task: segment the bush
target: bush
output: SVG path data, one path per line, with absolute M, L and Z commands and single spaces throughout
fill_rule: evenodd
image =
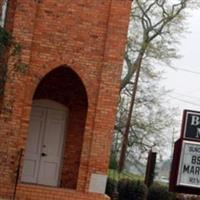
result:
M 6 48 L 8 48 L 10 45 L 12 38 L 11 36 L 4 28 L 0 27 L 0 56 L 2 56 Z
M 113 169 L 116 170 L 118 165 L 118 163 L 115 155 L 111 155 L 110 159 L 109 168 L 109 169 Z
M 147 195 L 147 189 L 145 185 L 140 181 L 136 181 L 128 179 L 123 179 L 119 181 L 118 188 L 119 196 L 119 200 L 145 200 Z
M 198 195 L 194 195 L 182 194 L 177 194 L 177 200 L 199 200 L 200 199 Z
M 111 197 L 112 197 L 112 195 L 114 191 L 115 186 L 117 183 L 118 182 L 110 178 L 108 178 L 107 181 L 106 190 L 106 194 Z
M 155 183 L 151 186 L 150 187 L 148 193 L 147 200 L 175 200 L 176 198 L 175 194 L 168 192 L 168 187 L 158 184 L 159 183 Z

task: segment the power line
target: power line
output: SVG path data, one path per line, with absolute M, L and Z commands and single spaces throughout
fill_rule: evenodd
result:
M 200 104 L 199 104 L 189 101 L 182 99 L 180 99 L 180 98 L 169 95 L 168 94 L 169 97 L 175 99 L 179 101 L 193 105 L 198 106 L 200 107 Z
M 189 98 L 195 100 L 200 100 L 200 97 L 196 97 L 187 95 L 181 93 L 173 92 L 175 94 L 179 96 L 181 96 Z
M 195 71 L 183 68 L 177 67 L 175 67 L 175 69 L 187 72 L 192 73 L 196 75 L 200 75 L 200 72 L 199 71 Z

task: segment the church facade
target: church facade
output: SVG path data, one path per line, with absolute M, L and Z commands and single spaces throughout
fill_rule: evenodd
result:
M 5 28 L 10 32 L 23 49 L 20 55 L 20 62 L 24 63 L 27 68 L 23 73 L 12 71 L 14 63 L 12 57 L 7 62 L 7 74 L 3 96 L 0 101 L 0 198 L 9 199 L 14 196 L 18 199 L 35 199 L 91 200 L 101 200 L 109 198 L 104 194 L 105 190 L 111 143 L 119 91 L 120 78 L 123 62 L 123 57 L 127 35 L 127 31 L 132 0 L 127 0 L 13 0 L 7 2 L 6 7 Z

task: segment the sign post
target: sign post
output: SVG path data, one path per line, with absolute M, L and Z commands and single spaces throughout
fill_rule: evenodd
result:
M 145 183 L 147 187 L 150 187 L 153 183 L 155 172 L 156 158 L 157 153 L 152 151 L 151 149 L 148 156 L 147 168 L 146 169 L 145 179 L 144 183 Z

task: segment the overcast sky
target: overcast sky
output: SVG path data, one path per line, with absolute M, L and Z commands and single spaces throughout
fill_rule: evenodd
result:
M 163 83 L 167 89 L 173 90 L 169 97 L 172 104 L 179 107 L 180 111 L 178 114 L 178 118 L 181 119 L 183 109 L 189 109 L 196 110 L 200 111 L 200 64 L 199 62 L 200 56 L 200 12 L 199 10 L 197 11 L 192 11 L 191 17 L 189 19 L 190 23 L 188 24 L 189 28 L 189 33 L 186 34 L 184 38 L 181 39 L 180 52 L 182 58 L 174 62 L 174 66 L 178 68 L 176 70 L 169 68 L 166 69 L 165 78 L 166 78 Z

